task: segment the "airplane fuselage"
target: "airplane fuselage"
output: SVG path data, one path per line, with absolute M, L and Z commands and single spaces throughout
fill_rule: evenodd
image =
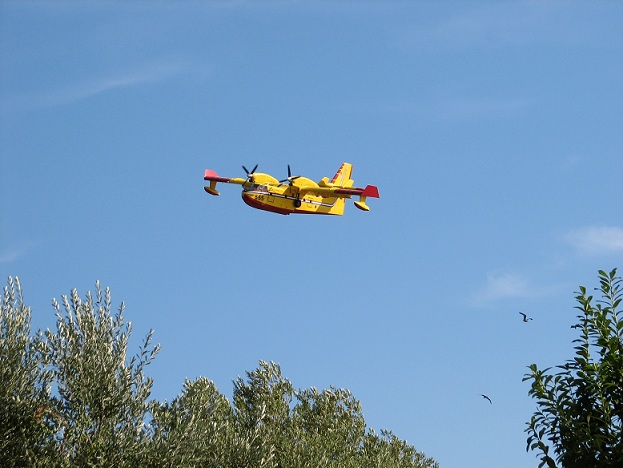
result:
M 291 185 L 286 183 L 276 186 L 258 182 L 263 174 L 257 174 L 252 182 L 247 182 L 243 185 L 242 198 L 246 204 L 254 208 L 286 215 L 291 214 L 311 214 L 342 215 L 344 206 L 344 198 L 334 197 L 326 197 L 308 192 L 300 194 L 297 184 L 308 184 L 313 181 L 303 178 L 298 179 Z
M 243 166 L 248 178 L 236 178 L 222 177 L 212 170 L 206 170 L 203 178 L 211 183 L 203 188 L 210 195 L 218 196 L 217 183 L 237 184 L 242 186 L 242 198 L 245 203 L 254 208 L 286 215 L 293 214 L 307 214 L 340 215 L 344 214 L 345 200 L 357 195 L 360 200 L 353 202 L 357 208 L 364 211 L 369 211 L 366 201 L 367 197 L 379 198 L 377 186 L 368 185 L 364 188 L 353 187 L 353 181 L 350 177 L 352 172 L 352 164 L 344 162 L 340 167 L 331 181 L 326 177 L 317 183 L 305 177 L 299 176 L 292 176 L 288 165 L 288 178 L 280 181 L 268 174 L 255 172 L 257 165 L 250 171 Z

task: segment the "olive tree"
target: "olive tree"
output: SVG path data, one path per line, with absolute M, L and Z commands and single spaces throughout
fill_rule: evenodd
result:
M 226 397 L 219 393 L 214 383 L 203 376 L 194 381 L 186 381 L 181 395 L 177 397 L 170 403 L 164 403 L 154 408 L 152 425 L 154 430 L 151 451 L 144 465 L 164 467 L 199 466 L 206 467 L 215 467 L 234 466 L 231 462 L 232 442 L 232 409 Z
M 382 431 L 380 436 L 366 426 L 360 404 L 348 390 L 335 388 L 295 390 L 276 363 L 261 361 L 258 368 L 235 380 L 232 402 L 219 392 L 213 382 L 203 377 L 185 382 L 181 394 L 168 404 L 150 400 L 152 379 L 145 376 L 145 369 L 156 356 L 160 347 L 151 345 L 152 331 L 148 333 L 137 355 L 128 358 L 128 347 L 132 326 L 123 317 L 124 303 L 114 312 L 110 292 L 96 283 L 95 296 L 88 292 L 83 300 L 76 291 L 53 303 L 56 316 L 56 330 L 32 334 L 30 328 L 30 309 L 24 305 L 19 280 L 10 278 L 2 300 L 0 324 L 0 466 L 185 467 L 298 467 L 305 466 L 434 468 L 438 464 L 388 431 Z
M 371 430 L 367 431 L 360 403 L 348 390 L 333 387 L 320 391 L 315 388 L 295 390 L 290 382 L 282 376 L 280 366 L 273 362 L 260 361 L 260 367 L 252 372 L 247 372 L 247 380 L 238 377 L 234 389 L 234 457 L 232 466 L 299 467 L 303 466 L 346 467 L 376 467 L 435 468 L 438 464 L 388 431 L 383 431 L 380 437 Z
M 307 462 L 311 465 L 318 466 L 352 467 L 360 466 L 360 451 L 366 432 L 366 425 L 363 415 L 360 402 L 353 397 L 350 391 L 333 387 L 320 391 L 313 387 L 296 393 L 298 402 L 294 409 L 292 417 L 296 443 L 292 445 L 292 450 L 288 454 L 294 462 L 292 466 L 300 466 Z
M 32 465 L 41 461 L 50 453 L 48 444 L 53 434 L 53 428 L 48 422 L 48 417 L 51 412 L 49 404 L 50 387 L 52 379 L 51 373 L 45 369 L 47 361 L 42 333 L 31 336 L 30 324 L 31 316 L 30 308 L 24 305 L 21 287 L 18 279 L 9 278 L 8 285 L 4 286 L 0 316 L 0 466 Z
M 615 269 L 609 273 L 599 270 L 600 287 L 595 289 L 600 292 L 600 298 L 596 302 L 583 286 L 576 297 L 579 313 L 578 322 L 573 328 L 577 329 L 580 335 L 575 341 L 575 357 L 564 364 L 557 366 L 554 373 L 551 368 L 540 370 L 535 363 L 529 366 L 530 371 L 523 380 L 531 381 L 530 395 L 537 400 L 538 408 L 528 424 L 527 450 L 539 450 L 541 466 L 554 467 L 558 464 L 570 468 L 623 466 L 623 322 L 619 308 L 622 299 L 621 280 Z
M 234 419 L 233 423 L 234 437 L 232 447 L 234 464 L 240 466 L 247 466 L 268 467 L 279 466 L 279 461 L 283 454 L 289 450 L 289 444 L 288 435 L 291 422 L 290 413 L 294 392 L 292 384 L 282 376 L 280 366 L 273 362 L 260 361 L 260 366 L 255 370 L 247 373 L 247 381 L 240 377 L 234 382 L 233 403 Z
M 428 457 L 422 452 L 417 451 L 415 447 L 400 439 L 389 430 L 382 430 L 379 436 L 371 428 L 365 438 L 361 451 L 362 455 L 361 460 L 360 467 L 376 468 L 377 467 L 392 468 L 411 468 L 415 467 L 438 468 L 438 463 L 432 458 Z
M 153 359 L 159 350 L 158 346 L 151 346 L 152 331 L 148 334 L 138 354 L 127 361 L 128 342 L 131 332 L 131 323 L 125 323 L 123 316 L 123 302 L 115 314 L 112 308 L 110 290 L 103 290 L 97 282 L 95 299 L 89 291 L 83 301 L 75 289 L 71 291 L 71 297 L 62 296 L 63 308 L 55 299 L 53 303 L 57 319 L 57 330 L 45 332 L 47 349 L 56 390 L 51 400 L 54 412 L 57 434 L 57 449 L 63 463 L 72 465 L 109 466 L 135 466 L 147 451 L 150 431 L 146 425 L 150 410 L 149 398 L 153 380 L 144 376 L 144 369 Z

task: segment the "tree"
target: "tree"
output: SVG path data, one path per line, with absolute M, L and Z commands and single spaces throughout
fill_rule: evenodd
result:
M 234 390 L 234 424 L 237 444 L 236 458 L 231 466 L 286 467 L 319 466 L 340 468 L 381 467 L 436 468 L 438 464 L 388 431 L 383 431 L 381 438 L 371 430 L 367 432 L 360 402 L 346 389 L 331 388 L 320 391 L 314 388 L 296 391 L 290 382 L 282 376 L 280 366 L 273 362 L 260 361 L 260 368 L 247 373 L 247 381 L 237 378 Z
M 233 404 L 234 416 L 233 427 L 234 431 L 233 450 L 233 461 L 235 466 L 247 466 L 270 467 L 279 466 L 279 461 L 289 449 L 288 435 L 291 423 L 290 412 L 290 406 L 293 399 L 294 389 L 290 381 L 282 376 L 280 367 L 277 363 L 260 361 L 260 367 L 254 371 L 247 373 L 247 382 L 240 377 L 234 382 Z
M 152 425 L 154 430 L 153 439 L 153 448 L 145 464 L 150 466 L 169 467 L 191 466 L 214 467 L 232 466 L 230 453 L 232 445 L 231 425 L 233 413 L 228 399 L 219 393 L 214 383 L 203 377 L 193 381 L 186 381 L 182 393 L 169 404 L 163 404 L 154 408 Z
M 57 390 L 50 402 L 54 416 L 58 454 L 62 463 L 70 465 L 111 466 L 135 466 L 148 449 L 150 430 L 146 425 L 150 410 L 149 398 L 153 379 L 144 377 L 144 368 L 152 361 L 159 350 L 159 346 L 150 347 L 152 332 L 148 334 L 138 354 L 126 362 L 127 347 L 132 325 L 123 321 L 123 302 L 115 315 L 112 311 L 110 289 L 102 290 L 98 282 L 96 286 L 96 300 L 88 292 L 83 302 L 75 289 L 71 291 L 71 297 L 62 296 L 63 312 L 57 301 L 53 301 L 57 319 L 57 332 L 46 331 L 46 349 Z
M 113 312 L 110 291 L 96 283 L 95 297 L 88 292 L 83 300 L 74 289 L 58 303 L 55 299 L 56 330 L 32 335 L 30 329 L 30 309 L 24 305 L 19 280 L 10 278 L 4 290 L 0 320 L 0 446 L 0 466 L 52 466 L 239 467 L 297 467 L 306 466 L 435 468 L 438 464 L 386 430 L 379 437 L 371 430 L 367 431 L 360 404 L 346 389 L 298 390 L 282 375 L 278 363 L 260 361 L 259 368 L 234 381 L 233 402 L 219 392 L 213 382 L 203 377 L 185 383 L 181 394 L 170 403 L 149 400 L 153 381 L 145 376 L 145 369 L 157 355 L 160 346 L 151 346 L 152 332 L 148 333 L 137 355 L 128 359 L 128 345 L 132 326 L 123 319 L 124 304 Z
M 366 458 L 366 454 L 361 451 L 366 435 L 366 425 L 362 411 L 360 402 L 354 398 L 348 390 L 333 387 L 321 391 L 311 388 L 297 393 L 298 403 L 294 409 L 292 420 L 297 442 L 289 454 L 293 459 L 294 463 L 289 466 L 302 466 L 306 460 L 313 466 L 357 467 L 361 465 L 362 458 Z
M 557 367 L 558 371 L 551 374 L 551 368 L 539 370 L 535 363 L 529 366 L 530 372 L 523 379 L 531 381 L 530 395 L 537 400 L 538 408 L 528 424 L 527 450 L 539 450 L 541 455 L 541 466 L 555 467 L 558 463 L 567 468 L 623 466 L 623 322 L 619 308 L 623 295 L 621 289 L 622 282 L 615 269 L 609 273 L 599 270 L 599 277 L 601 297 L 596 303 L 582 286 L 576 298 L 579 305 L 575 307 L 582 312 L 577 316 L 579 321 L 573 328 L 579 330 L 581 336 L 575 340 L 575 358 Z M 553 447 L 555 459 L 550 454 L 550 443 Z
M 52 374 L 44 369 L 47 361 L 41 333 L 30 337 L 30 309 L 24 305 L 21 287 L 18 279 L 9 278 L 8 285 L 4 287 L 0 317 L 0 395 L 0 466 L 32 465 L 46 457 L 48 443 L 54 432 L 46 417 L 50 411 L 49 402 Z

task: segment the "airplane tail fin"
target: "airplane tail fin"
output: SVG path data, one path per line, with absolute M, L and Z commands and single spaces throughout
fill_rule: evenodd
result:
M 323 181 L 327 185 L 341 188 L 335 189 L 336 194 L 346 195 L 349 199 L 352 195 L 359 196 L 359 201 L 354 202 L 355 206 L 361 210 L 366 211 L 370 210 L 366 203 L 366 197 L 380 198 L 379 197 L 378 187 L 372 185 L 368 185 L 364 188 L 359 188 L 353 187 L 354 182 L 351 178 L 352 174 L 352 164 L 344 162 L 332 180 L 330 184 L 327 184 L 326 177 L 320 184 L 321 186 Z M 343 204 L 341 207 L 343 213 Z
M 352 172 L 352 164 L 344 162 L 338 170 L 331 181 L 331 184 L 335 186 L 346 187 L 351 187 L 354 183 L 351 178 Z
M 370 210 L 366 203 L 366 197 L 379 198 L 378 188 L 372 185 L 368 185 L 364 188 L 353 187 L 354 183 L 353 179 L 351 179 L 353 166 L 350 163 L 344 162 L 330 182 L 327 177 L 323 178 L 318 185 L 324 190 L 329 190 L 329 192 L 339 196 L 335 200 L 335 210 L 330 214 L 343 214 L 345 202 L 345 199 L 354 196 L 359 196 L 359 201 L 354 202 L 355 206 L 360 209 L 366 211 Z

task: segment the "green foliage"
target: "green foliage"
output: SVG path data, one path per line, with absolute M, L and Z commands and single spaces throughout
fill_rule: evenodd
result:
M 122 466 L 135 464 L 145 450 L 149 434 L 145 425 L 149 412 L 148 400 L 153 380 L 144 376 L 144 368 L 153 360 L 159 349 L 158 345 L 149 349 L 152 332 L 148 334 L 138 355 L 126 362 L 127 346 L 131 331 L 131 324 L 123 322 L 123 303 L 113 316 L 109 289 L 103 291 L 97 282 L 96 287 L 96 301 L 89 292 L 83 302 L 73 289 L 70 298 L 63 296 L 64 314 L 57 300 L 53 301 L 57 319 L 57 332 L 46 331 L 47 346 L 58 394 L 51 399 L 56 417 L 59 447 L 63 460 L 72 465 Z
M 585 287 L 581 287 L 576 299 L 579 304 L 576 308 L 581 312 L 578 316 L 579 323 L 573 327 L 580 331 L 580 337 L 575 340 L 575 358 L 557 367 L 558 372 L 550 373 L 551 369 L 539 370 L 535 364 L 529 365 L 530 373 L 523 379 L 532 381 L 529 394 L 537 400 L 538 409 L 528 424 L 527 450 L 538 450 L 541 454 L 541 466 L 555 467 L 558 463 L 567 468 L 623 466 L 623 321 L 618 310 L 623 296 L 621 289 L 622 282 L 615 269 L 609 273 L 599 271 L 601 298 L 593 304 L 593 297 L 588 295 Z M 550 443 L 554 449 L 554 454 L 550 454 Z
M 299 402 L 294 410 L 293 419 L 296 434 L 300 434 L 300 441 L 293 449 L 291 454 L 294 462 L 292 466 L 300 466 L 302 461 L 309 460 L 313 466 L 360 466 L 361 459 L 365 454 L 360 451 L 365 439 L 366 426 L 359 401 L 354 398 L 348 390 L 332 388 L 320 392 L 314 388 L 298 392 L 297 397 Z
M 229 466 L 288 467 L 317 466 L 343 468 L 354 467 L 439 467 L 436 462 L 387 431 L 380 438 L 371 430 L 367 432 L 360 402 L 346 389 L 331 388 L 320 391 L 314 388 L 296 391 L 288 380 L 283 377 L 278 363 L 260 361 L 260 367 L 252 372 L 247 372 L 247 382 L 238 377 L 234 389 L 234 457 Z
M 52 436 L 53 430 L 47 422 L 47 418 L 50 413 L 49 399 L 52 376 L 45 368 L 47 359 L 44 351 L 43 340 L 40 333 L 33 337 L 30 336 L 30 309 L 24 305 L 21 287 L 18 279 L 9 278 L 8 284 L 4 289 L 0 317 L 0 395 L 0 466 L 31 465 L 45 457 L 47 442 Z
M 234 457 L 233 461 L 235 466 L 248 466 L 252 465 L 262 467 L 278 466 L 278 461 L 289 448 L 288 444 L 287 435 L 290 423 L 290 404 L 293 398 L 294 390 L 290 382 L 282 376 L 280 368 L 276 363 L 268 363 L 261 361 L 259 368 L 252 372 L 247 372 L 248 382 L 239 377 L 234 383 L 233 403 L 234 407 L 234 436 L 233 445 Z
M 185 382 L 182 393 L 169 404 L 149 400 L 153 381 L 145 376 L 145 369 L 158 353 L 159 347 L 151 345 L 152 331 L 148 334 L 137 355 L 128 360 L 127 354 L 132 325 L 123 320 L 123 303 L 116 312 L 112 310 L 110 292 L 96 283 L 95 299 L 89 292 L 83 301 L 74 289 L 69 297 L 62 296 L 62 305 L 53 300 L 57 321 L 56 331 L 30 334 L 30 310 L 23 303 L 19 281 L 10 278 L 4 294 L 0 319 L 0 405 L 0 466 L 40 466 L 253 467 L 438 467 L 437 463 L 386 430 L 379 436 L 371 430 L 367 431 L 360 404 L 347 390 L 332 388 L 320 392 L 314 388 L 297 391 L 282 375 L 278 363 L 260 361 L 259 368 L 234 381 L 233 403 L 216 390 L 214 383 L 204 378 Z
M 438 464 L 431 458 L 427 458 L 424 453 L 419 452 L 405 441 L 401 440 L 390 431 L 386 430 L 382 430 L 380 436 L 375 434 L 371 429 L 364 441 L 360 466 L 372 468 L 375 467 L 398 468 L 419 467 L 438 467 Z
M 153 466 L 170 467 L 191 466 L 214 467 L 230 466 L 231 431 L 232 411 L 228 400 L 218 392 L 214 383 L 202 377 L 193 382 L 186 381 L 181 395 L 168 404 L 160 405 L 154 409 L 153 418 L 154 433 L 153 440 L 153 449 L 146 464 Z

